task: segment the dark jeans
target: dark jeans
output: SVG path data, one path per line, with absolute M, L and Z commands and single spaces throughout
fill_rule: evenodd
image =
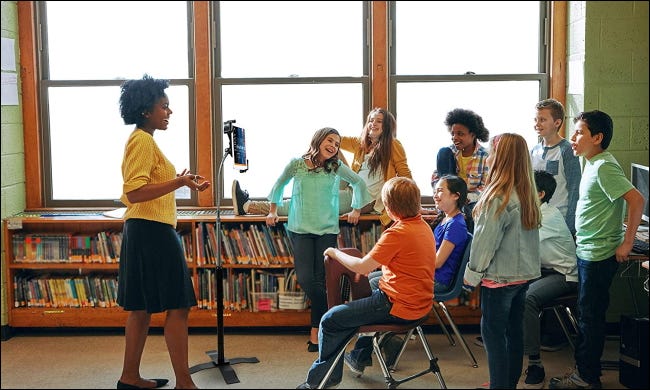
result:
M 443 147 L 438 150 L 436 161 L 436 167 L 437 173 L 439 178 L 445 175 L 457 175 L 457 168 L 456 163 L 455 156 L 453 152 L 450 147 Z
M 528 288 L 528 283 L 495 288 L 488 288 L 484 287 L 480 289 L 480 303 L 482 312 L 481 323 L 481 334 L 487 356 L 491 389 L 515 389 L 521 374 L 523 365 L 523 318 L 526 292 Z
M 579 375 L 585 381 L 592 384 L 600 381 L 601 371 L 601 359 L 603 352 L 606 334 L 606 314 L 609 304 L 609 288 L 618 269 L 618 264 L 614 256 L 601 261 L 589 261 L 577 257 L 579 282 L 578 287 L 578 297 L 577 306 L 579 331 L 574 355 Z
M 392 304 L 383 292 L 378 289 L 372 291 L 372 296 L 358 299 L 334 307 L 327 311 L 322 318 L 319 330 L 319 356 L 313 363 L 307 375 L 307 382 L 312 386 L 316 386 L 320 383 L 331 366 L 340 350 L 358 331 L 358 326 L 377 323 L 391 323 L 404 324 L 413 323 L 418 320 L 406 320 L 390 315 Z M 343 359 L 339 359 L 328 383 L 335 384 L 342 381 Z M 367 350 L 367 352 L 357 351 L 359 355 L 369 356 L 372 351 L 372 345 L 367 345 L 367 339 L 364 339 L 359 347 Z
M 312 234 L 299 234 L 291 232 L 290 237 L 292 242 L 294 254 L 294 266 L 298 283 L 305 292 L 311 303 L 311 328 L 318 328 L 322 316 L 327 310 L 327 302 L 325 282 L 324 251 L 329 247 L 336 247 L 337 241 L 337 235 L 333 234 L 318 235 Z

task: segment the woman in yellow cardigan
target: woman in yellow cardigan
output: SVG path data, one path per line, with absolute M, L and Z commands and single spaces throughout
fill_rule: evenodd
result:
M 366 122 L 359 137 L 345 136 L 341 138 L 340 149 L 353 153 L 352 163 L 348 164 L 341 152 L 340 157 L 350 168 L 364 179 L 373 200 L 358 212 L 351 209 L 352 191 L 348 184 L 343 182 L 339 197 L 339 214 L 349 214 L 348 222 L 356 223 L 360 213 L 374 213 L 381 214 L 380 221 L 384 227 L 390 225 L 392 219 L 386 214 L 381 198 L 381 189 L 385 181 L 395 176 L 413 178 L 407 163 L 406 154 L 401 142 L 396 139 L 396 121 L 392 113 L 382 108 L 375 108 L 368 114 Z M 268 214 L 269 206 L 268 201 L 250 201 L 248 193 L 240 188 L 239 183 L 235 180 L 232 187 L 232 195 L 235 214 L 239 215 L 252 214 Z M 287 215 L 286 201 L 278 205 L 278 215 Z

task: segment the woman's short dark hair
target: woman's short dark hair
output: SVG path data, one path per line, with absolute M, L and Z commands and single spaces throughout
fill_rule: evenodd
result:
M 144 114 L 151 111 L 152 108 L 161 98 L 166 96 L 165 89 L 169 87 L 169 80 L 159 79 L 155 79 L 147 74 L 145 74 L 142 79 L 127 80 L 122 83 L 119 103 L 120 105 L 120 113 L 125 125 L 134 124 L 140 126 L 144 124 L 145 119 Z

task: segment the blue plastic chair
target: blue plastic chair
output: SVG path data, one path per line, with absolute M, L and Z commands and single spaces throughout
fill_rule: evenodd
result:
M 455 346 L 456 342 L 447 329 L 443 321 L 438 309 L 442 310 L 446 318 L 454 333 L 459 340 L 465 352 L 470 359 L 473 367 L 478 367 L 478 364 L 474 356 L 453 320 L 451 315 L 443 302 L 460 297 L 463 290 L 464 272 L 469 261 L 471 245 L 473 236 L 469 231 L 466 245 L 460 265 L 455 278 L 450 289 L 445 292 L 436 294 L 434 301 L 433 311 L 442 328 L 443 333 L 447 336 L 451 345 Z

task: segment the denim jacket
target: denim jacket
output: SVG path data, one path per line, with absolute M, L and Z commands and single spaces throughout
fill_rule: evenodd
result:
M 477 286 L 484 278 L 500 283 L 507 283 L 538 278 L 541 274 L 541 269 L 539 253 L 539 232 L 537 228 L 529 230 L 523 229 L 521 222 L 521 207 L 517 194 L 513 191 L 508 204 L 504 210 L 496 217 L 496 211 L 503 202 L 503 198 L 495 198 L 484 212 L 480 213 L 475 220 L 474 236 L 470 251 L 470 259 L 464 274 L 465 279 L 470 285 Z

